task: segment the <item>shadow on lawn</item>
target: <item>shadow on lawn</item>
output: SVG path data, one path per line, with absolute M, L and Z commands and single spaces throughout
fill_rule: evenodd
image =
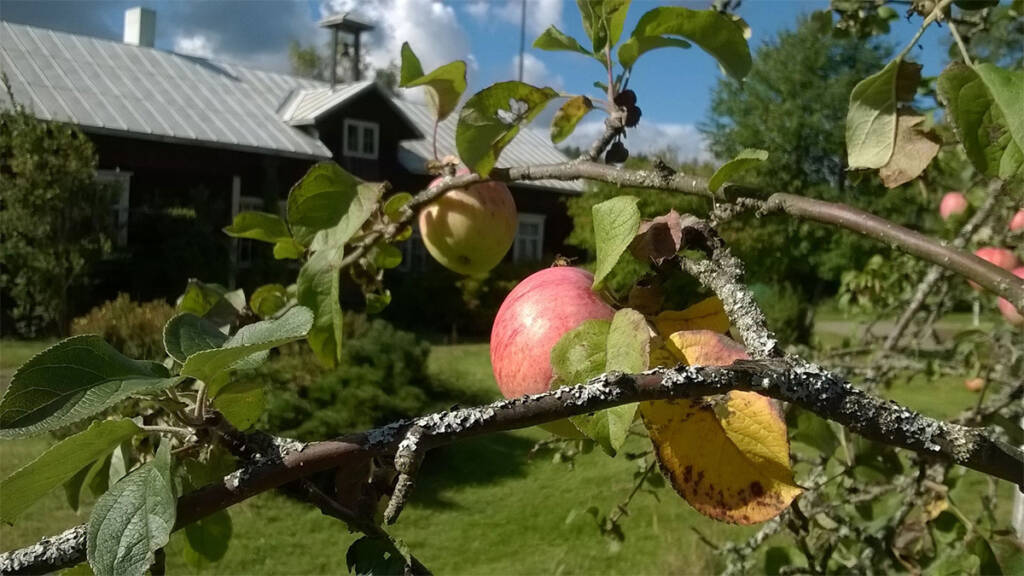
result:
M 534 441 L 512 433 L 500 433 L 436 449 L 430 452 L 424 460 L 412 501 L 417 505 L 429 508 L 454 508 L 460 506 L 456 501 L 446 497 L 447 492 L 468 485 L 483 485 L 492 484 L 503 478 L 520 478 L 526 476 L 530 449 L 534 446 Z

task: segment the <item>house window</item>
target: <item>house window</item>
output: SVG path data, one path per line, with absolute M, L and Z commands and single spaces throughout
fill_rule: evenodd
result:
M 349 119 L 345 119 L 343 123 L 343 148 L 345 156 L 358 158 L 373 159 L 378 159 L 379 135 L 379 127 L 378 123 Z
M 236 262 L 239 267 L 247 267 L 253 264 L 254 240 L 244 239 L 237 239 L 236 252 Z M 264 199 L 260 197 L 246 196 L 239 196 L 238 209 L 239 212 L 253 211 L 262 211 L 265 205 Z
M 403 252 L 403 259 L 397 269 L 403 272 L 419 272 L 425 270 L 428 261 L 426 249 L 418 229 L 414 226 L 412 235 L 406 242 L 402 243 L 401 248 Z
M 123 248 L 127 246 L 128 236 L 128 225 L 130 210 L 130 181 L 132 173 L 118 170 L 98 170 L 96 174 L 96 180 L 102 183 L 110 185 L 114 188 L 115 192 L 111 208 L 111 223 L 116 247 Z
M 522 261 L 538 261 L 542 258 L 545 214 L 538 214 L 520 213 L 518 217 L 518 227 L 513 248 L 513 260 L 517 262 Z

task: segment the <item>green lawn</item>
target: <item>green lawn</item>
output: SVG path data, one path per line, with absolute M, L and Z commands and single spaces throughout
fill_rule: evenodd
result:
M 426 461 L 412 502 L 393 531 L 437 574 L 633 574 L 717 572 L 719 559 L 696 539 L 694 527 L 715 541 L 740 540 L 756 529 L 719 524 L 700 516 L 667 488 L 637 497 L 623 523 L 626 539 L 618 551 L 599 535 L 586 509 L 594 505 L 606 513 L 629 493 L 636 464 L 621 457 L 612 460 L 598 451 L 579 458 L 573 470 L 543 454 L 532 460 L 527 457 L 531 446 L 546 435 L 534 429 L 481 438 L 432 452 Z M 202 572 L 232 574 L 288 574 L 345 573 L 345 551 L 353 538 L 338 521 L 321 516 L 319 512 L 275 494 L 265 494 L 232 508 L 235 535 L 225 559 Z M 434 347 L 430 371 L 466 388 L 468 397 L 497 394 L 491 377 L 486 344 Z M 77 516 L 67 508 L 62 491 L 57 491 L 32 508 L 15 527 L 0 526 L 0 550 L 17 547 L 86 519 L 87 510 Z M 913 380 L 893 389 L 891 396 L 937 417 L 954 414 L 977 398 L 956 381 L 928 383 Z M 0 476 L 5 476 L 38 454 L 47 444 L 44 439 L 0 443 Z M 971 473 L 956 491 L 957 501 L 970 515 L 976 511 L 988 480 Z M 168 573 L 195 573 L 183 561 L 181 535 L 174 535 L 168 550 Z M 633 438 L 631 449 L 643 448 L 645 440 Z M 1001 482 L 1001 495 L 1009 497 L 1011 486 Z

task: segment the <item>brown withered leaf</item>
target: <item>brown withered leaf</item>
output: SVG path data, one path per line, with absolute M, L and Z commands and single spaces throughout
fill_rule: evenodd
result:
M 657 314 L 661 310 L 664 298 L 664 292 L 659 283 L 655 282 L 645 283 L 641 282 L 631 288 L 628 297 L 628 307 L 636 310 L 645 315 L 651 316 Z
M 894 188 L 917 178 L 927 167 L 937 154 L 942 141 L 934 132 L 921 130 L 918 125 L 924 121 L 924 116 L 909 108 L 902 108 L 897 116 L 897 130 L 893 153 L 887 164 L 879 169 L 879 176 L 887 188 Z
M 632 254 L 641 261 L 652 261 L 659 266 L 664 260 L 674 257 L 679 250 L 682 242 L 682 230 L 683 226 L 680 215 L 672 209 L 669 213 L 641 223 L 636 236 L 629 247 Z

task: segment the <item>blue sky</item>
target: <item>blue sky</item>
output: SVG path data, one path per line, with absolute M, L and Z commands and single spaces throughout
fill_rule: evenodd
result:
M 401 41 L 408 40 L 428 68 L 456 58 L 468 60 L 471 91 L 497 81 L 515 78 L 518 60 L 521 0 L 302 0 L 298 1 L 94 0 L 2 0 L 0 19 L 120 40 L 124 10 L 136 4 L 157 10 L 157 47 L 287 72 L 287 45 L 293 39 L 322 45 L 328 37 L 315 23 L 326 14 L 353 9 L 380 26 L 369 43 L 370 59 L 379 66 L 396 59 Z M 634 149 L 659 149 L 672 144 L 681 157 L 706 155 L 695 127 L 706 115 L 710 90 L 721 73 L 713 59 L 698 50 L 665 49 L 646 54 L 635 67 L 630 86 L 638 92 L 645 129 L 630 139 Z M 580 55 L 538 51 L 528 47 L 541 30 L 552 24 L 578 38 L 585 38 L 575 3 L 563 0 L 527 0 L 527 26 L 526 81 L 574 93 L 595 93 L 592 83 L 605 75 L 598 64 Z M 828 7 L 827 0 L 745 0 L 738 12 L 754 30 L 750 43 L 754 49 L 782 29 L 793 27 L 800 15 Z M 911 54 L 925 65 L 924 75 L 938 74 L 945 61 L 945 29 L 931 28 L 920 41 L 924 48 Z M 692 8 L 706 8 L 710 2 L 673 2 L 633 1 L 625 28 L 627 35 L 644 11 L 662 4 L 682 4 Z M 919 27 L 921 19 L 915 16 L 909 23 L 901 18 L 893 23 L 890 41 L 902 47 Z M 584 143 L 600 130 L 601 119 L 592 114 L 581 125 L 573 143 Z

